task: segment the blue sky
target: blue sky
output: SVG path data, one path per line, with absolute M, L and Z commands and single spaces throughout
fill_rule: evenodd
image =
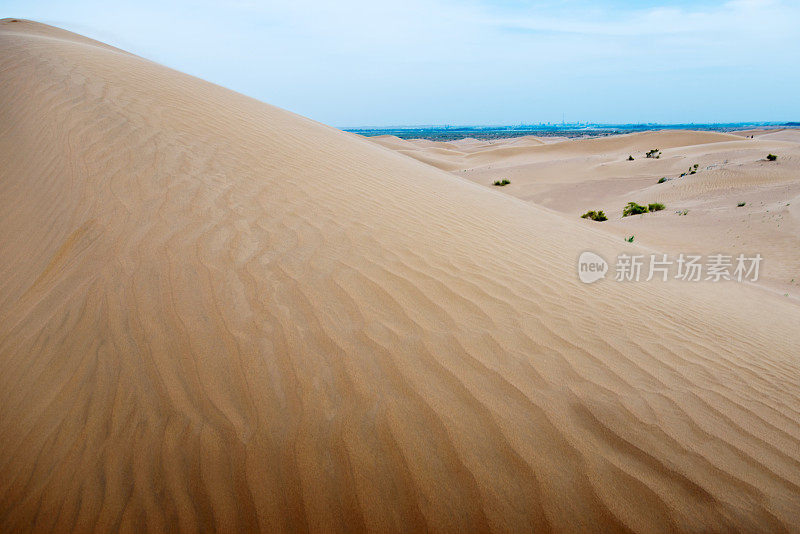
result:
M 553 0 L 507 1 L 405 0 L 279 1 L 233 0 L 229 2 L 194 1 L 0 0 L 0 17 L 28 18 L 76 31 L 333 126 L 440 124 L 511 124 L 561 121 L 563 113 L 568 121 L 615 122 L 715 122 L 800 120 L 800 0 L 640 0 Z

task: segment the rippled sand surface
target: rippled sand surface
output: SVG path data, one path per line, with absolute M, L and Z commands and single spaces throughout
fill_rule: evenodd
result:
M 40 24 L 5 20 L 0 29 L 0 531 L 262 530 L 267 531 L 795 531 L 800 517 L 800 309 L 759 287 L 733 284 L 580 284 L 574 261 L 583 249 L 614 255 L 625 242 L 591 225 L 450 175 L 402 154 L 79 36 Z

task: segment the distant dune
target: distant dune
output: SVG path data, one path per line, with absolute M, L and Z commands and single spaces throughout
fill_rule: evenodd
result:
M 600 227 L 444 172 L 411 157 L 62 30 L 30 22 L 0 22 L 0 524 L 0 531 L 411 531 L 797 531 L 800 514 L 800 307 L 783 297 L 748 284 L 580 283 L 575 272 L 576 257 L 586 249 L 608 256 L 641 250 Z M 638 150 L 684 146 L 676 140 L 641 138 Z M 620 139 L 595 141 L 584 153 L 619 150 Z M 564 149 L 533 143 L 507 152 L 511 162 L 527 151 Z M 700 143 L 729 144 L 724 135 L 697 134 Z
M 635 235 L 637 241 L 653 249 L 674 254 L 704 251 L 708 254 L 760 253 L 766 258 L 758 283 L 800 304 L 800 130 L 776 130 L 772 129 L 724 133 L 685 131 L 656 131 L 589 139 L 571 139 L 540 146 L 514 138 L 494 140 L 484 144 L 467 143 L 461 148 L 435 154 L 424 144 L 409 140 L 400 145 L 373 138 L 369 139 L 418 160 L 488 187 L 497 180 L 507 179 L 512 183 L 502 189 L 503 193 L 561 212 L 575 219 L 589 210 L 602 210 L 612 218 L 601 227 L 620 236 Z M 666 203 L 667 211 L 642 217 L 621 218 L 623 208 L 629 201 Z M 646 158 L 646 151 L 659 149 L 658 158 Z M 774 163 L 765 160 L 771 152 L 780 156 Z

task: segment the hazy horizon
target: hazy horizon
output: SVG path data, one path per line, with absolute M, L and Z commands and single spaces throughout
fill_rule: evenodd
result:
M 238 1 L 222 5 L 214 2 L 116 2 L 111 10 L 103 1 L 4 0 L 1 16 L 27 18 L 75 31 L 321 122 L 342 127 L 354 125 L 384 126 L 426 124 L 532 124 L 565 120 L 595 123 L 681 123 L 782 122 L 800 119 L 800 100 L 795 97 L 800 75 L 784 58 L 800 57 L 800 4 L 789 0 L 677 0 L 601 1 L 573 0 L 510 2 L 503 0 L 414 0 L 401 4 L 351 0 L 333 5 L 310 0 L 291 3 Z
M 504 123 L 484 123 L 420 124 L 396 124 L 374 125 L 367 124 L 355 125 L 331 125 L 341 129 L 390 129 L 395 128 L 399 129 L 430 128 L 517 128 L 540 127 L 548 126 L 553 128 L 577 126 L 608 127 L 641 126 L 653 127 L 698 126 L 717 126 L 721 127 L 734 126 L 784 126 L 788 124 L 794 127 L 800 126 L 800 121 L 790 119 L 774 121 L 762 121 L 756 120 L 724 122 L 680 122 L 676 123 L 654 122 L 600 122 L 578 121 L 549 121 L 532 123 L 526 122 Z

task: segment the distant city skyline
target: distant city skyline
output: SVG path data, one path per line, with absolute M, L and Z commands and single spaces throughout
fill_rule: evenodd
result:
M 659 130 L 696 130 L 726 132 L 749 130 L 754 128 L 773 129 L 782 129 L 788 126 L 795 128 L 800 127 L 800 123 L 785 122 L 781 123 L 760 123 L 722 123 L 658 124 L 654 123 L 632 124 L 557 123 L 547 123 L 520 125 L 410 125 L 343 127 L 344 130 L 367 137 L 388 135 L 406 139 L 425 139 L 439 141 L 449 141 L 466 138 L 485 139 L 499 139 L 525 136 L 548 137 L 591 137 Z
M 660 1 L 576 0 L 510 2 L 506 0 L 410 0 L 404 3 L 351 0 L 334 3 L 299 0 L 295 2 L 156 2 L 152 0 L 114 2 L 39 0 L 0 0 L 0 16 L 28 18 L 74 31 L 305 116 L 338 127 L 416 125 L 489 125 L 555 123 L 575 121 L 601 124 L 775 122 L 800 121 L 800 73 L 794 64 L 800 55 L 800 2 L 792 0 Z
M 370 128 L 381 129 L 390 129 L 395 128 L 402 129 L 427 128 L 431 127 L 440 128 L 520 128 L 549 126 L 555 128 L 576 126 L 593 127 L 597 126 L 606 127 L 638 126 L 669 127 L 688 126 L 729 127 L 736 128 L 744 126 L 787 127 L 800 127 L 800 121 L 747 121 L 725 122 L 690 122 L 672 123 L 650 122 L 631 122 L 627 123 L 613 122 L 568 121 L 547 121 L 520 123 L 522 122 L 503 124 L 499 123 L 469 124 L 446 123 L 442 124 L 405 124 L 383 125 L 345 125 L 340 127 L 353 130 Z

